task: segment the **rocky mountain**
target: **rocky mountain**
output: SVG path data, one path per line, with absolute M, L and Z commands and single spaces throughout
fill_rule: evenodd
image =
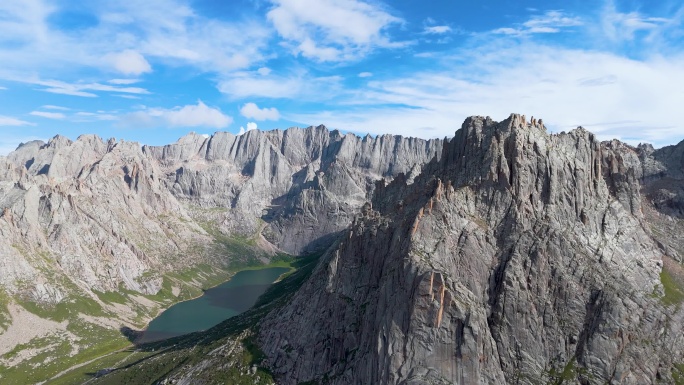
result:
M 2 213 L 0 251 L 4 257 L 0 264 L 0 284 L 11 293 L 21 291 L 20 285 L 41 282 L 32 289 L 33 299 L 59 302 L 64 295 L 41 271 L 56 270 L 85 289 L 114 290 L 121 284 L 132 290 L 148 293 L 159 291 L 159 282 L 140 278 L 154 269 L 171 270 L 182 254 L 182 265 L 202 259 L 192 255 L 197 245 L 212 241 L 201 224 L 216 225 L 227 234 L 258 236 L 262 232 L 279 249 L 295 254 L 316 246 L 316 239 L 326 237 L 346 227 L 361 205 L 372 193 L 373 182 L 379 178 L 414 172 L 441 151 L 441 141 L 385 136 L 374 138 L 340 134 L 322 127 L 266 132 L 255 131 L 239 136 L 221 132 L 209 137 L 191 134 L 172 145 L 153 147 L 111 140 L 104 142 L 96 136 L 84 135 L 74 141 L 58 136 L 46 143 L 37 141 L 24 144 L 6 158 L 0 158 L 0 209 Z
M 250 318 L 256 324 L 255 314 L 264 314 L 256 327 L 244 327 L 245 319 L 227 322 L 205 334 L 190 337 L 165 347 L 165 352 L 103 379 L 102 383 L 134 378 L 152 368 L 173 366 L 172 370 L 152 376 L 162 383 L 216 383 L 237 372 L 256 383 L 268 383 L 269 373 L 279 384 L 538 384 L 542 383 L 621 384 L 680 383 L 683 379 L 684 272 L 681 256 L 681 196 L 683 144 L 656 150 L 646 144 L 635 148 L 617 141 L 602 142 L 581 127 L 568 133 L 548 134 L 542 122 L 515 114 L 500 123 L 484 117 L 468 118 L 452 140 L 445 141 L 440 155 L 421 167 L 419 175 L 399 175 L 391 181 L 378 180 L 371 198 L 320 259 L 298 289 L 273 304 L 256 308 Z M 258 346 L 263 353 L 258 372 L 236 358 L 248 353 L 242 346 Z
M 163 293 L 178 282 L 174 272 L 192 265 L 223 266 L 240 257 L 214 245 L 234 239 L 265 254 L 282 251 L 297 255 L 325 250 L 319 259 L 281 283 L 253 312 L 204 333 L 151 348 L 149 358 L 126 363 L 100 382 L 191 383 L 217 383 L 245 375 L 246 383 L 267 383 L 272 376 L 278 383 L 377 384 L 563 383 L 670 383 L 684 379 L 683 321 L 684 283 L 684 143 L 656 150 L 648 144 L 634 148 L 618 141 L 601 142 L 582 127 L 567 133 L 549 134 L 541 121 L 514 114 L 500 123 L 484 117 L 469 117 L 451 140 L 427 140 L 384 135 L 364 138 L 319 127 L 207 136 L 191 134 L 168 146 L 153 147 L 83 136 L 73 142 L 61 137 L 25 144 L 0 162 L 0 256 L 0 280 L 8 295 L 55 303 L 67 301 L 75 285 L 82 293 L 102 292 Z
M 387 185 L 380 181 L 372 200 L 322 260 L 310 279 L 283 309 L 270 314 L 261 324 L 259 339 L 270 367 L 283 385 L 317 380 L 332 384 L 427 384 L 556 383 L 560 382 L 637 384 L 673 382 L 672 372 L 684 361 L 681 299 L 675 304 L 662 299 L 673 291 L 681 296 L 682 270 L 679 253 L 653 237 L 648 218 L 681 224 L 682 144 L 655 151 L 649 146 L 634 148 L 616 141 L 601 143 L 583 128 L 550 136 L 541 122 L 527 122 L 523 116 L 514 115 L 500 123 L 481 117 L 469 118 L 444 149 L 440 159 L 427 164 L 411 186 L 401 176 Z M 663 276 L 676 276 L 677 288 L 662 286 Z M 656 212 L 649 217 L 643 210 Z
M 162 309 L 172 303 L 201 294 L 200 288 L 226 280 L 227 273 L 245 265 L 267 262 L 270 256 L 283 252 L 297 254 L 327 246 L 336 233 L 347 227 L 362 205 L 373 194 L 374 180 L 419 172 L 422 165 L 441 153 L 442 140 L 425 140 L 387 135 L 374 138 L 331 132 L 322 126 L 269 132 L 254 131 L 238 136 L 221 132 L 209 137 L 191 134 L 168 146 L 154 147 L 84 135 L 73 141 L 59 135 L 46 143 L 36 141 L 24 144 L 6 157 L 0 157 L 0 346 L 0 383 L 4 366 L 16 368 L 16 348 L 27 350 L 26 358 L 65 348 L 75 341 L 88 346 L 93 324 L 124 342 L 119 327 L 141 328 Z M 28 320 L 53 320 L 38 334 Z M 84 350 L 74 346 L 72 355 Z
M 263 230 L 263 235 L 282 250 L 294 254 L 309 251 L 329 242 L 331 235 L 347 227 L 354 215 L 365 201 L 372 196 L 375 181 L 384 178 L 391 179 L 399 174 L 406 174 L 411 178 L 419 173 L 422 165 L 441 153 L 442 140 L 426 140 L 388 135 L 378 137 L 347 135 L 318 126 L 305 129 L 274 130 L 266 132 L 250 131 L 240 136 L 220 132 L 208 138 L 197 135 L 186 136 L 175 144 L 162 147 L 144 147 L 143 151 L 150 154 L 166 171 L 165 187 L 182 202 L 203 207 L 225 207 L 230 209 L 221 223 L 226 230 L 247 233 Z

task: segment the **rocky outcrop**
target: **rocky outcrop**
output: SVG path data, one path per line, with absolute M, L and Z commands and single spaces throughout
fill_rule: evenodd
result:
M 0 162 L 0 285 L 11 293 L 31 293 L 29 297 L 37 301 L 58 302 L 63 299 L 65 282 L 71 282 L 85 290 L 111 291 L 122 285 L 129 289 L 146 293 L 156 293 L 161 283 L 159 274 L 204 261 L 208 257 L 201 250 L 213 240 L 200 224 L 218 227 L 223 233 L 259 238 L 263 236 L 272 243 L 266 248 L 298 253 L 329 244 L 336 233 L 347 227 L 363 202 L 370 198 L 375 180 L 417 170 L 441 152 L 442 141 L 398 137 L 387 135 L 375 138 L 346 135 L 320 127 L 264 132 L 254 131 L 238 136 L 227 133 L 217 133 L 211 137 L 194 134 L 187 135 L 174 144 L 161 147 L 150 147 L 111 139 L 105 142 L 95 135 L 84 135 L 73 141 L 58 135 L 46 143 L 35 141 L 24 144 Z
M 210 137 L 191 134 L 180 139 L 177 143 L 161 147 L 144 147 L 143 151 L 156 159 L 165 171 L 167 188 L 182 202 L 205 208 L 224 207 L 229 209 L 221 220 L 225 230 L 249 234 L 262 230 L 267 239 L 285 251 L 298 254 L 329 244 L 331 237 L 349 225 L 353 216 L 364 202 L 372 196 L 374 181 L 384 178 L 391 179 L 402 173 L 415 173 L 424 164 L 441 153 L 442 140 L 426 140 L 388 135 L 361 138 L 352 134 L 344 134 L 319 126 L 304 129 L 292 128 L 287 130 L 253 131 L 237 136 L 227 133 L 217 133 Z
M 557 135 L 548 134 L 540 121 L 527 122 L 524 116 L 514 115 L 500 123 L 481 117 L 468 118 L 438 159 L 426 165 L 410 186 L 403 176 L 377 186 L 372 200 L 324 256 L 312 276 L 284 308 L 269 315 L 260 326 L 260 342 L 273 372 L 283 384 L 322 380 L 332 384 L 549 383 L 565 379 L 582 383 L 640 384 L 672 381 L 670 368 L 684 360 L 682 346 L 683 314 L 679 307 L 662 304 L 663 287 L 659 279 L 666 250 L 653 239 L 642 207 L 652 198 L 640 195 L 640 182 L 660 178 L 653 173 L 680 158 L 665 151 L 647 154 L 618 142 L 600 143 L 593 134 L 581 128 Z
M 23 145 L 1 162 L 4 174 L 0 183 L 0 205 L 2 212 L 0 219 L 0 255 L 0 284 L 11 293 L 30 293 L 29 298 L 37 301 L 57 303 L 63 299 L 65 286 L 74 285 L 88 291 L 94 289 L 101 291 L 117 290 L 122 283 L 128 289 L 155 294 L 161 283 L 154 274 L 143 276 L 153 268 L 169 269 L 174 265 L 173 258 L 188 250 L 196 242 L 207 242 L 210 238 L 188 215 L 183 207 L 156 179 L 162 174 L 154 159 L 143 153 L 138 144 L 112 141 L 105 143 L 98 136 L 80 136 L 75 142 L 58 136 L 46 143 L 34 142 Z

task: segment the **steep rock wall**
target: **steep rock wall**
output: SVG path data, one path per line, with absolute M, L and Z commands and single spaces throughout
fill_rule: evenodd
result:
M 444 149 L 439 161 L 430 162 L 410 186 L 401 177 L 386 186 L 380 182 L 372 201 L 324 257 L 309 281 L 282 310 L 272 314 L 260 325 L 260 340 L 270 366 L 285 385 L 323 378 L 334 384 L 543 383 L 560 380 L 562 373 L 581 383 L 653 383 L 669 376 L 672 363 L 682 361 L 682 312 L 676 307 L 665 308 L 659 300 L 663 289 L 659 282 L 663 252 L 644 227 L 639 181 L 642 164 L 637 151 L 609 143 L 602 144 L 584 129 L 549 136 L 540 121 L 527 122 L 524 116 L 514 115 L 500 123 L 481 117 L 469 118 Z

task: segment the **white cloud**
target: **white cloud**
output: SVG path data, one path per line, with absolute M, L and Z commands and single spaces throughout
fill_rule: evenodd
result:
M 20 126 L 33 125 L 35 124 L 29 122 L 18 119 L 13 117 L 0 115 L 0 126 Z
M 374 75 L 370 72 L 362 72 L 358 74 L 358 77 L 363 78 L 371 77 Z
M 662 27 L 668 27 L 669 24 L 680 24 L 678 23 L 671 23 L 675 20 L 666 18 L 654 17 L 649 17 L 637 12 L 633 12 L 623 13 L 618 11 L 613 1 L 607 1 L 603 9 L 601 16 L 601 27 L 605 37 L 614 42 L 626 41 L 630 41 L 634 39 L 636 33 L 641 31 L 653 34 L 652 38 L 656 35 L 664 32 Z M 677 28 L 681 28 L 681 25 L 676 25 Z
M 274 34 L 264 22 L 249 19 L 231 20 L 222 20 L 217 17 L 206 17 L 195 11 L 183 0 L 162 0 L 107 2 L 86 2 L 79 5 L 79 12 L 89 15 L 98 22 L 84 30 L 75 30 L 62 29 L 50 21 L 50 16 L 69 9 L 67 4 L 45 0 L 33 0 L 19 1 L 0 1 L 0 64 L 0 78 L 24 78 L 34 74 L 61 79 L 72 79 L 84 69 L 101 71 L 105 74 L 113 69 L 125 74 L 138 75 L 152 70 L 149 60 L 162 65 L 182 66 L 189 65 L 199 70 L 222 73 L 245 68 L 264 59 L 263 51 Z M 82 96 L 87 96 L 80 92 L 70 92 Z
M 444 34 L 452 31 L 452 30 L 449 26 L 443 25 L 439 25 L 441 26 L 426 26 L 424 30 L 424 33 L 429 34 Z
M 268 78 L 262 76 L 258 77 L 254 77 L 246 73 L 239 73 L 234 76 L 225 80 L 219 82 L 218 87 L 219 91 L 235 99 L 255 96 L 273 98 L 286 98 L 295 96 L 301 91 L 303 85 L 300 79 L 294 78 L 272 77 Z
M 81 111 L 74 114 L 71 118 L 72 121 L 81 122 L 106 121 L 115 121 L 120 120 L 116 112 L 99 111 L 95 112 L 89 112 Z
M 65 114 L 58 112 L 35 111 L 34 111 L 28 113 L 33 116 L 43 117 L 43 118 L 59 120 L 66 118 Z
M 7 90 L 7 88 L 2 86 L 0 86 L 0 90 Z
M 21 79 L 17 81 L 38 85 L 45 87 L 39 90 L 51 93 L 85 97 L 97 97 L 98 95 L 90 91 L 115 92 L 129 94 L 149 94 L 149 92 L 145 89 L 137 87 L 122 87 L 96 83 L 70 83 L 61 81 L 53 80 L 27 79 Z
M 531 19 L 522 24 L 523 26 L 531 30 L 538 28 L 547 28 L 545 27 L 555 28 L 570 27 L 584 25 L 580 18 L 566 15 L 564 12 L 556 10 L 551 10 L 541 15 L 532 17 Z
M 578 17 L 568 15 L 561 11 L 555 10 L 550 10 L 541 15 L 535 15 L 525 22 L 514 27 L 504 27 L 493 30 L 493 33 L 507 35 L 522 36 L 532 34 L 558 33 L 567 28 L 580 26 L 585 23 Z
M 304 71 L 298 71 L 284 75 L 275 75 L 263 76 L 244 71 L 236 73 L 218 83 L 218 90 L 232 99 L 242 99 L 254 97 L 271 98 L 298 98 L 302 100 L 309 100 L 313 99 L 322 100 L 329 98 L 340 90 L 342 86 L 342 78 L 338 76 L 322 77 L 315 77 Z
M 109 82 L 107 83 L 118 85 L 128 85 L 137 83 L 141 81 L 140 79 L 112 79 L 107 81 Z
M 264 108 L 260 109 L 255 103 L 246 103 L 240 110 L 241 115 L 249 119 L 253 119 L 258 121 L 269 120 L 276 120 L 280 119 L 280 114 L 276 108 Z
M 241 126 L 239 131 L 237 135 L 241 135 L 249 131 L 257 129 L 257 123 L 253 122 L 249 122 L 248 121 L 247 126 L 246 130 L 245 128 Z
M 257 71 L 259 75 L 265 76 L 269 75 L 272 71 L 270 68 L 266 67 L 260 67 Z
M 117 53 L 111 53 L 105 56 L 105 59 L 118 71 L 125 75 L 138 75 L 153 71 L 148 61 L 139 52 L 132 50 L 125 50 Z
M 389 39 L 384 31 L 390 24 L 401 23 L 400 19 L 390 14 L 375 3 L 371 3 L 359 0 L 272 0 L 274 7 L 266 14 L 268 18 L 282 37 L 292 44 L 293 51 L 305 57 L 321 61 L 333 61 L 353 59 L 361 55 L 373 47 L 390 45 Z M 334 15 L 334 17 L 326 17 L 322 15 Z
M 42 108 L 45 109 L 67 111 L 71 109 L 66 107 L 61 106 L 51 105 L 43 105 Z
M 507 27 L 503 27 L 494 30 L 493 33 L 499 34 L 510 35 L 517 35 L 522 34 L 522 31 L 515 28 Z
M 230 125 L 234 119 L 224 114 L 217 108 L 213 108 L 206 105 L 200 100 L 196 105 L 191 105 L 179 106 L 171 109 L 159 108 L 145 108 L 141 111 L 139 111 L 125 115 L 120 121 L 120 125 L 130 127 L 201 127 L 224 128 Z
M 219 109 L 209 107 L 199 100 L 197 105 L 187 105 L 179 109 L 169 110 L 163 110 L 162 114 L 171 126 L 180 127 L 196 127 L 200 126 L 218 128 L 222 128 L 226 127 L 232 122 L 232 118 L 222 113 Z

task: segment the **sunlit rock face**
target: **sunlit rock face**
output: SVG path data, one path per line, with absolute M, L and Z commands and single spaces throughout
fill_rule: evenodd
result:
M 84 135 L 73 141 L 58 135 L 47 143 L 39 141 L 26 143 L 0 161 L 0 286 L 11 293 L 19 293 L 35 301 L 57 303 L 72 289 L 107 291 L 116 290 L 122 285 L 128 289 L 150 294 L 158 291 L 161 284 L 160 273 L 185 268 L 212 258 L 221 260 L 221 256 L 207 255 L 205 248 L 213 242 L 205 226 L 215 227 L 225 234 L 255 238 L 263 248 L 296 254 L 328 245 L 334 236 L 349 225 L 353 216 L 372 194 L 375 180 L 382 178 L 389 180 L 401 173 L 417 174 L 421 166 L 440 154 L 443 141 L 406 138 L 388 135 L 372 138 L 339 133 L 320 126 L 267 132 L 253 131 L 237 136 L 227 133 L 217 133 L 209 137 L 191 133 L 170 146 L 152 147 L 110 139 L 106 142 L 93 135 Z
M 272 370 L 285 385 L 324 379 L 334 384 L 435 384 L 547 383 L 563 379 L 584 383 L 614 383 L 639 384 L 671 381 L 671 365 L 682 362 L 682 313 L 679 307 L 663 305 L 660 275 L 665 260 L 678 254 L 653 238 L 643 207 L 653 211 L 651 196 L 643 196 L 640 189 L 665 178 L 682 178 L 675 149 L 634 148 L 615 141 L 601 143 L 583 128 L 555 135 L 548 134 L 541 121 L 528 122 L 524 116 L 513 115 L 500 123 L 484 117 L 470 117 L 434 161 L 424 166 L 411 185 L 402 176 L 387 184 L 379 182 L 372 199 L 322 259 L 312 277 L 285 308 L 271 314 L 260 326 L 260 341 Z M 677 203 L 667 203 L 661 216 L 676 210 Z

